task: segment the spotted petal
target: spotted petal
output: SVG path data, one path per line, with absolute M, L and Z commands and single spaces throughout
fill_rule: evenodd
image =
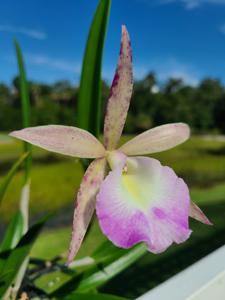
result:
M 103 157 L 105 153 L 105 150 L 102 144 L 91 134 L 85 130 L 74 127 L 65 126 L 57 125 L 50 125 L 48 126 L 43 126 L 27 128 L 19 131 L 15 131 L 10 134 L 12 136 L 28 142 L 32 144 L 40 147 L 47 150 L 66 155 L 83 158 L 96 158 Z
M 173 242 L 178 243 L 184 242 L 189 236 L 191 232 L 188 225 L 189 205 L 190 201 L 188 187 L 180 177 L 179 179 L 171 168 L 162 166 L 159 161 L 151 158 L 141 157 L 128 158 L 125 169 L 118 167 L 110 173 L 102 183 L 97 199 L 96 208 L 100 226 L 104 234 L 116 245 L 123 248 L 128 248 L 139 242 L 144 241 L 147 245 L 150 252 L 157 253 L 164 252 Z
M 132 58 L 130 42 L 128 33 L 124 25 L 122 28 L 122 37 L 120 54 L 117 68 L 115 76 L 111 87 L 110 96 L 108 101 L 105 119 L 104 128 L 104 144 L 107 150 L 111 150 L 115 149 L 117 145 L 121 135 L 125 122 L 132 92 L 133 83 L 132 64 Z
M 189 216 L 197 220 L 198 221 L 202 222 L 204 224 L 209 225 L 213 225 L 212 223 L 203 212 L 195 203 L 191 202 L 190 205 Z
M 147 154 L 164 151 L 172 148 L 182 143 L 188 139 L 190 135 L 190 131 L 189 126 L 183 123 L 175 123 L 171 124 L 168 124 L 156 127 L 152 129 L 148 130 L 137 136 L 132 139 L 123 145 L 118 149 L 127 155 L 142 155 Z
M 98 191 L 101 183 L 104 178 L 105 174 L 106 161 L 103 157 L 103 159 L 97 159 L 91 163 L 86 172 L 83 178 L 78 192 L 76 201 L 75 206 L 72 235 L 68 257 L 68 263 L 72 262 L 73 259 L 79 249 L 86 232 L 91 219 L 94 212 L 95 206 L 95 198 Z

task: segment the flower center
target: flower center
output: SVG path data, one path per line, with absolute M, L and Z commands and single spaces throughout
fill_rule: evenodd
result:
M 127 164 L 127 171 L 122 173 L 122 183 L 126 191 L 126 192 L 129 196 L 130 201 L 138 208 L 143 211 L 146 212 L 146 211 L 148 207 L 148 201 L 149 197 L 148 193 L 149 191 L 146 192 L 146 189 L 145 182 L 143 182 L 142 174 L 141 173 L 139 167 L 134 160 L 128 159 Z
M 114 170 L 116 168 L 120 167 L 124 167 L 126 169 L 125 165 L 127 157 L 126 156 L 126 155 L 119 151 L 115 150 L 111 151 L 106 151 L 106 158 L 109 164 L 111 169 Z
M 111 169 L 114 170 L 117 168 L 121 168 L 122 170 L 121 179 L 125 194 L 125 198 L 129 199 L 128 201 L 141 210 L 145 212 L 148 207 L 149 191 L 149 182 L 146 182 L 145 174 L 142 174 L 142 169 L 139 165 L 135 159 L 129 158 L 121 152 L 116 150 L 111 151 L 106 151 L 106 158 L 109 164 Z

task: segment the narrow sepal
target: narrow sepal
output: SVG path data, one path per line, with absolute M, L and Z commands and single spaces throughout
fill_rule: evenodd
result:
M 67 264 L 71 263 L 77 253 L 80 247 L 90 222 L 95 209 L 96 195 L 103 180 L 105 175 L 106 161 L 103 157 L 102 159 L 97 159 L 91 163 L 86 172 L 82 180 L 77 196 L 75 207 L 73 223 L 72 234 L 68 256 Z
M 122 132 L 125 122 L 130 102 L 132 92 L 133 84 L 132 61 L 132 55 L 130 41 L 128 33 L 124 25 L 122 28 L 122 37 L 120 53 L 119 59 L 116 71 L 113 82 L 111 87 L 110 96 L 108 101 L 105 119 L 104 128 L 104 144 L 107 150 L 111 150 L 115 149 L 121 136 Z
M 190 202 L 189 216 L 202 223 L 208 225 L 213 225 L 213 224 L 207 217 L 203 212 L 194 202 Z

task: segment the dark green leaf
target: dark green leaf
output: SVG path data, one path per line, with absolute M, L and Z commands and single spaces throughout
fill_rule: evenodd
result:
M 86 265 L 87 264 L 82 265 L 80 260 L 76 260 L 70 265 L 70 269 L 69 274 L 65 274 L 62 272 L 53 272 L 49 274 L 42 276 L 35 281 L 36 287 L 43 290 L 48 294 L 54 293 L 54 291 L 60 290 L 61 287 L 68 284 L 71 286 L 73 291 L 75 285 L 79 284 L 79 280 L 84 277 L 84 273 L 85 275 L 88 269 L 88 275 L 92 274 L 96 272 L 100 269 L 102 270 L 106 265 L 117 259 L 122 255 L 124 255 L 124 250 L 120 248 L 116 247 L 109 241 L 105 241 L 95 250 L 91 256 L 86 258 L 87 260 L 93 260 L 93 263 Z M 85 262 L 85 258 L 81 259 Z
M 3 299 L 2 298 L 16 277 L 19 270 L 23 263 L 27 258 L 30 252 L 32 246 L 40 232 L 40 231 L 46 222 L 48 218 L 49 217 L 44 217 L 46 218 L 43 218 L 29 229 L 29 230 L 21 239 L 18 244 L 14 249 L 10 251 L 2 252 L 0 255 L 0 259 L 5 259 L 4 265 L 1 271 L 0 272 L 0 299 Z
M 132 248 L 134 249 L 126 250 L 118 249 L 117 258 L 114 257 L 115 253 L 111 256 L 109 260 L 104 261 L 104 256 L 103 259 L 103 263 L 99 263 L 91 269 L 89 269 L 85 272 L 79 274 L 75 273 L 70 280 L 63 284 L 57 289 L 51 293 L 51 296 L 60 297 L 64 297 L 70 292 L 83 292 L 94 289 L 102 285 L 115 276 L 127 268 L 141 257 L 146 253 L 146 247 L 142 244 Z
M 15 40 L 15 46 L 18 65 L 19 71 L 20 92 L 20 95 L 22 103 L 22 113 L 23 127 L 29 127 L 30 125 L 30 102 L 29 97 L 28 84 L 26 78 L 26 73 L 24 65 L 23 58 L 19 43 Z M 32 159 L 31 151 L 32 147 L 29 143 L 25 142 L 24 143 L 24 152 L 28 152 L 29 154 L 25 161 L 25 183 L 27 182 L 30 177 L 30 175 Z
M 125 300 L 128 298 L 124 298 L 112 295 L 106 294 L 86 294 L 72 293 L 69 295 L 62 299 L 65 300 L 98 300 Z
M 95 250 L 91 256 L 93 258 L 96 260 L 102 260 L 103 257 L 109 257 L 113 256 L 118 255 L 120 256 L 124 254 L 124 250 L 115 246 L 108 240 L 106 240 Z
M 87 270 L 93 273 L 100 269 L 104 268 L 104 265 L 108 264 L 119 257 L 124 254 L 124 250 L 116 247 L 110 242 L 108 241 L 99 247 L 99 251 L 95 251 L 91 257 L 85 257 L 81 259 L 76 260 L 71 264 L 69 269 L 66 273 L 58 271 L 54 271 L 43 275 L 39 277 L 35 280 L 35 286 L 39 289 L 43 290 L 45 293 L 50 294 L 59 289 L 64 285 L 71 281 L 75 280 L 77 282 L 82 277 L 83 277 Z M 87 260 L 91 264 L 87 264 Z M 73 289 L 75 284 L 72 284 Z M 106 248 L 108 250 L 108 254 L 107 252 Z
M 53 293 L 54 291 L 58 289 L 63 285 L 70 281 L 73 276 L 74 276 L 75 272 L 66 272 L 63 270 L 53 270 L 52 272 L 48 272 L 44 274 L 37 274 L 37 275 L 34 281 L 34 284 L 36 288 L 43 291 L 44 293 L 49 294 Z
M 27 157 L 28 157 L 28 153 L 26 153 L 22 155 L 14 164 L 5 176 L 2 183 L 1 182 L 0 189 L 0 202 L 1 204 L 1 200 L 2 201 L 8 186 L 12 179 L 18 169 L 22 164 Z
M 124 255 L 122 255 L 116 260 L 112 262 L 107 265 L 101 270 L 98 271 L 83 279 L 79 284 L 77 288 L 77 291 L 82 292 L 90 289 L 95 288 L 103 284 L 127 268 L 141 257 L 146 253 L 146 247 L 142 244 L 135 246 L 133 249 L 124 251 Z
M 2 242 L 0 248 L 0 252 L 2 252 L 14 248 L 22 236 L 23 232 L 23 217 L 21 212 L 19 210 L 14 217 L 12 219 L 9 225 L 5 234 Z
M 78 102 L 78 106 L 77 123 L 78 127 L 85 129 L 91 132 L 98 137 L 100 129 L 101 109 L 101 70 L 103 51 L 104 44 L 108 20 L 111 2 L 111 0 L 100 0 L 99 4 L 90 29 L 86 47 L 82 70 L 79 95 Z
M 71 285 L 73 290 L 75 285 L 78 283 L 81 278 L 83 278 L 87 270 L 92 273 L 96 272 L 100 268 L 116 259 L 121 255 L 124 250 L 118 248 L 114 246 L 111 246 L 114 248 L 114 252 L 109 249 L 109 253 L 104 252 L 104 253 L 90 257 L 88 257 L 76 260 L 71 264 L 69 270 L 65 273 L 66 272 L 54 271 L 43 275 L 39 277 L 35 280 L 35 286 L 39 289 L 43 290 L 45 293 L 50 294 L 55 292 L 53 291 L 59 290 L 62 286 L 66 285 L 72 281 L 73 282 Z M 110 242 L 104 246 L 109 246 Z M 62 270 L 66 271 L 63 268 Z M 89 262 L 87 265 L 87 261 Z

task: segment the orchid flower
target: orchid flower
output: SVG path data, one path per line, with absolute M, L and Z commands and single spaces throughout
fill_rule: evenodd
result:
M 184 142 L 189 138 L 190 132 L 188 125 L 181 123 L 167 124 L 148 130 L 132 139 L 118 148 L 118 143 L 120 139 L 125 122 L 132 92 L 133 82 L 131 47 L 128 32 L 123 25 L 121 46 L 118 64 L 112 85 L 106 111 L 104 126 L 104 143 L 102 144 L 90 132 L 74 127 L 54 125 L 34 127 L 12 132 L 12 136 L 48 150 L 66 155 L 82 158 L 96 159 L 89 166 L 82 180 L 75 204 L 72 236 L 68 258 L 68 263 L 71 262 L 79 249 L 93 215 L 95 207 L 101 230 L 117 247 L 128 248 L 140 242 L 145 242 L 149 251 L 153 253 L 160 253 L 164 251 L 174 242 L 178 244 L 188 239 L 191 233 L 188 222 L 190 216 L 206 224 L 211 224 L 200 208 L 190 201 L 189 191 L 187 186 L 183 180 L 177 176 L 171 168 L 164 166 L 157 160 L 143 155 L 168 150 Z

